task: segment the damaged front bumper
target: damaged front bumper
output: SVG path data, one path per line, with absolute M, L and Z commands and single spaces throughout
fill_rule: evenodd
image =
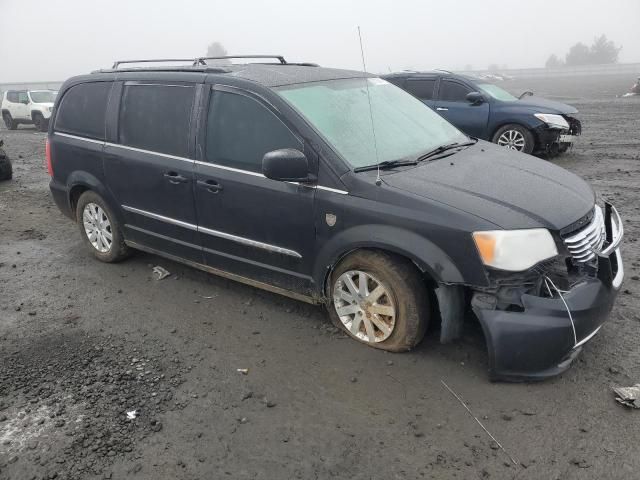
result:
M 582 129 L 581 122 L 576 118 L 565 115 L 563 116 L 569 125 L 569 129 L 561 129 L 544 125 L 534 129 L 535 134 L 537 137 L 537 150 L 549 154 L 556 154 L 564 151 L 577 142 L 581 134 Z
M 568 368 L 587 342 L 596 335 L 610 313 L 624 277 L 622 258 L 618 246 L 622 237 L 622 228 L 615 225 L 611 234 L 611 214 L 607 220 L 608 244 L 604 245 L 593 265 L 597 273 L 586 276 L 564 291 L 557 287 L 552 281 L 543 283 L 549 295 L 526 293 L 521 294 L 517 305 L 491 307 L 491 296 L 485 291 L 475 291 L 472 301 L 472 307 L 482 326 L 488 346 L 490 376 L 492 380 L 520 381 L 542 379 L 559 374 Z

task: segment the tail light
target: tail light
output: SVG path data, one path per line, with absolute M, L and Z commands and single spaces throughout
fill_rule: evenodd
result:
M 46 165 L 48 173 L 48 174 L 53 177 L 53 171 L 51 155 L 51 151 L 50 142 L 48 138 L 46 139 L 45 148 Z

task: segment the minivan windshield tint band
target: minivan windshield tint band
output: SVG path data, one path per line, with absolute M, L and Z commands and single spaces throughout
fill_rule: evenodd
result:
M 293 85 L 277 88 L 278 93 L 306 118 L 352 167 L 360 167 L 386 161 L 415 158 L 442 145 L 466 142 L 467 137 L 444 119 L 410 94 L 380 78 L 350 78 Z

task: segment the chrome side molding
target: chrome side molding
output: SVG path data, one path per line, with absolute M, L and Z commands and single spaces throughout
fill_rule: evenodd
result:
M 296 251 L 275 245 L 262 242 L 216 230 L 211 229 L 168 217 L 144 210 L 125 205 L 121 207 L 126 211 L 134 213 L 167 223 L 192 230 L 252 247 L 301 259 L 302 255 Z

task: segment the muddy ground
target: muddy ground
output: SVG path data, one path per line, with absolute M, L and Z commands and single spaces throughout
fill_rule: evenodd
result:
M 215 277 L 142 252 L 124 263 L 109 266 L 93 260 L 82 245 L 76 225 L 61 215 L 50 199 L 44 162 L 44 135 L 27 126 L 0 133 L 14 162 L 14 181 L 0 183 L 0 480 L 57 478 L 212 479 L 354 478 L 358 479 L 475 478 L 565 479 L 640 478 L 640 413 L 616 404 L 610 386 L 640 384 L 640 200 L 640 98 L 615 98 L 630 86 L 632 78 L 605 77 L 506 82 L 515 93 L 527 89 L 577 105 L 585 128 L 581 144 L 554 162 L 589 179 L 601 195 L 614 201 L 625 220 L 626 240 L 623 247 L 627 278 L 610 320 L 568 372 L 547 382 L 530 384 L 489 383 L 486 376 L 487 356 L 478 324 L 469 323 L 463 341 L 442 347 L 433 334 L 409 354 L 388 354 L 359 345 L 341 335 L 331 325 L 321 309 Z M 520 465 L 514 466 L 442 385 L 441 379 L 455 390 Z M 172 272 L 168 279 L 155 281 L 151 269 L 158 264 Z

